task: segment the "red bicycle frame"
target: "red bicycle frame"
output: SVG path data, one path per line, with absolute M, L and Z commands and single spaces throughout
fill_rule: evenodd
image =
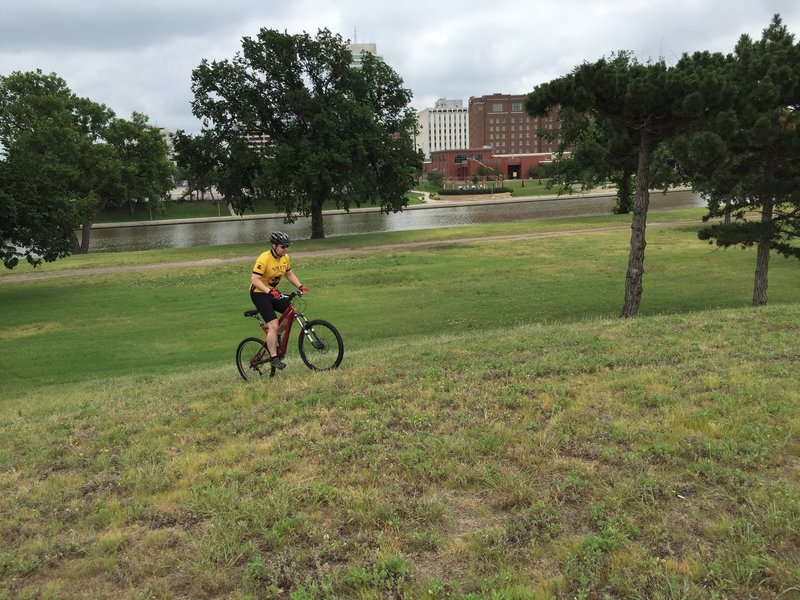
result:
M 276 350 L 278 356 L 282 358 L 285 356 L 292 327 L 293 320 L 297 317 L 298 320 L 304 316 L 296 310 L 293 304 L 290 303 L 288 307 L 278 318 L 278 342 Z M 259 324 L 265 335 L 268 335 L 269 329 L 268 325 L 263 320 L 259 313 L 256 317 Z
M 282 358 L 285 356 L 292 327 L 293 321 L 297 321 L 304 330 L 308 320 L 304 314 L 296 309 L 292 301 L 297 297 L 303 295 L 299 292 L 293 292 L 287 296 L 290 300 L 288 308 L 278 317 L 278 333 L 279 337 L 276 350 L 277 356 Z M 257 311 L 252 311 L 265 335 L 268 335 L 269 328 Z M 309 337 L 313 345 L 314 340 Z

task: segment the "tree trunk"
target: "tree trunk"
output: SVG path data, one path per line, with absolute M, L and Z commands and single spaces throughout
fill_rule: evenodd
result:
M 81 254 L 81 245 L 76 232 L 74 230 L 72 236 L 72 254 Z
M 762 306 L 767 304 L 768 271 L 769 257 L 771 246 L 771 239 L 764 233 L 758 243 L 755 274 L 754 281 L 753 306 Z M 773 214 L 773 202 L 770 200 L 763 203 L 761 220 L 762 224 L 767 224 L 772 222 Z
M 89 245 L 91 233 L 92 220 L 88 219 L 82 224 L 80 248 L 79 253 L 81 254 L 89 254 Z
M 643 288 L 644 261 L 646 242 L 645 235 L 647 214 L 649 203 L 650 159 L 651 150 L 648 132 L 643 128 L 641 132 L 641 138 L 636 183 L 636 192 L 631 225 L 630 251 L 625 286 L 624 304 L 621 314 L 622 318 L 637 318 Z
M 311 239 L 325 239 L 322 209 L 323 199 L 319 198 L 312 199 L 311 214 Z
M 625 169 L 617 184 L 617 196 L 615 208 L 613 212 L 616 214 L 627 214 L 631 212 L 633 202 L 632 199 L 632 185 L 633 173 Z

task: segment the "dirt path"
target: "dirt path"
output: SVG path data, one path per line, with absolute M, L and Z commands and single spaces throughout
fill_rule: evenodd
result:
M 142 272 L 167 269 L 193 268 L 233 263 L 240 263 L 245 266 L 250 265 L 255 256 L 241 256 L 237 257 L 216 258 L 111 267 L 83 268 L 68 269 L 51 272 L 37 272 L 15 275 L 0 275 L 0 284 L 99 275 Z M 298 251 L 290 253 L 293 259 L 318 256 L 359 255 L 412 250 L 416 251 L 465 245 L 486 241 L 487 237 L 466 237 L 455 239 L 349 248 L 338 248 L 310 251 Z M 577 236 L 629 229 L 630 225 L 621 225 L 593 228 L 492 236 L 491 241 L 506 241 L 540 239 Z M 697 223 L 693 221 L 650 222 L 648 228 L 670 227 Z

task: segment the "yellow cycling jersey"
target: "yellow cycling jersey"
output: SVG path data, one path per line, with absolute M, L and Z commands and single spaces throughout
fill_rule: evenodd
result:
M 277 287 L 281 279 L 287 272 L 291 270 L 291 262 L 287 253 L 280 258 L 275 258 L 269 249 L 258 256 L 253 267 L 252 272 L 260 276 L 261 280 L 268 286 L 273 289 Z M 251 285 L 251 291 L 258 293 L 264 293 L 258 289 Z

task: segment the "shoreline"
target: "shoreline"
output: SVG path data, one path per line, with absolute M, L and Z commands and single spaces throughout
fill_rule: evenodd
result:
M 451 207 L 483 205 L 523 203 L 578 199 L 590 196 L 603 197 L 616 197 L 616 191 L 605 189 L 599 189 L 580 193 L 560 195 L 556 194 L 551 195 L 512 197 L 507 194 L 487 198 L 486 195 L 460 196 L 454 196 L 450 199 L 430 199 L 429 193 L 423 192 L 423 204 L 407 206 L 402 211 L 441 209 Z M 92 229 L 126 228 L 199 223 L 278 219 L 283 220 L 284 214 L 250 214 L 241 216 L 229 215 L 214 217 L 203 217 L 179 219 L 164 219 L 141 221 L 106 223 L 96 223 L 92 225 Z M 341 215 L 351 213 L 359 213 L 380 212 L 380 207 L 370 206 L 347 210 L 339 209 L 323 211 L 323 215 Z M 669 192 L 690 190 L 690 188 L 673 188 Z M 659 190 L 651 193 L 663 193 Z
M 68 268 L 54 271 L 36 271 L 27 273 L 0 275 L 0 283 L 20 283 L 78 277 L 110 275 L 158 270 L 196 268 L 240 263 L 247 266 L 252 260 L 252 255 L 218 258 L 207 258 L 188 260 L 159 262 L 131 265 Z M 423 241 L 408 243 L 393 243 L 356 247 L 344 247 L 292 252 L 292 258 L 328 257 L 340 255 L 349 256 L 402 251 L 423 251 L 438 248 L 448 248 L 485 241 L 486 237 L 464 237 L 452 239 Z M 512 234 L 495 236 L 491 239 L 497 241 L 515 241 L 593 235 L 631 229 L 627 224 L 584 228 Z M 648 228 L 666 228 L 687 225 L 695 222 L 679 220 L 650 223 Z

